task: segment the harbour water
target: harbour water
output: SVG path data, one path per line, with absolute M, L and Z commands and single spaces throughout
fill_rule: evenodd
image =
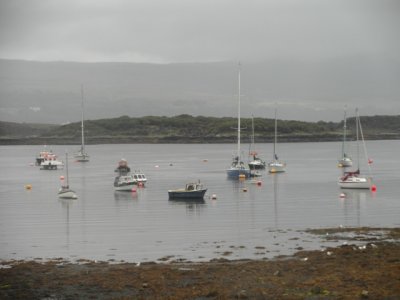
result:
M 180 145 L 88 145 L 87 150 L 91 158 L 90 162 L 80 163 L 71 160 L 69 164 L 70 185 L 78 194 L 78 200 L 60 200 L 57 196 L 61 175 L 65 175 L 65 170 L 45 171 L 33 165 L 35 157 L 44 147 L 38 146 L 0 146 L 0 259 L 51 259 L 60 257 L 69 260 L 87 259 L 113 261 L 158 261 L 181 260 L 203 261 L 223 257 L 228 259 L 267 258 L 282 254 L 289 254 L 300 248 L 307 249 L 318 249 L 328 244 L 302 231 L 308 228 L 317 228 L 347 226 L 400 226 L 400 161 L 399 157 L 400 141 L 367 141 L 369 155 L 373 158 L 372 173 L 378 191 L 360 190 L 341 191 L 336 184 L 341 171 L 337 166 L 341 148 L 341 143 L 283 143 L 278 146 L 279 157 L 287 162 L 287 172 L 280 174 L 263 173 L 260 186 L 251 180 L 239 181 L 227 179 L 226 170 L 230 164 L 235 148 L 234 144 Z M 114 171 L 120 158 L 126 158 L 132 169 L 142 170 L 148 179 L 146 186 L 134 192 L 115 192 L 113 187 Z M 204 201 L 169 201 L 167 190 L 182 187 L 188 182 L 201 180 L 208 190 Z M 71 154 L 77 150 L 79 146 L 46 146 L 63 159 L 66 150 Z M 272 157 L 272 144 L 257 144 L 260 157 L 266 160 Z M 361 167 L 361 171 L 368 171 L 365 162 Z M 24 189 L 27 184 L 33 185 L 31 190 Z M 216 200 L 209 198 L 213 193 L 217 196 Z M 343 191 L 346 197 L 339 197 Z

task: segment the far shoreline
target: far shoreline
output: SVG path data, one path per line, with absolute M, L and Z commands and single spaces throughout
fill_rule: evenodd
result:
M 135 137 L 125 136 L 117 137 L 108 136 L 100 137 L 87 137 L 86 145 L 115 144 L 236 144 L 236 137 L 181 137 L 177 136 L 161 137 Z M 0 145 L 81 145 L 80 137 L 26 137 L 14 138 L 0 137 Z M 278 136 L 279 143 L 305 143 L 328 142 L 338 142 L 342 141 L 342 137 L 335 135 L 297 135 L 293 136 Z M 400 139 L 400 133 L 398 134 L 382 134 L 365 136 L 365 141 L 375 141 L 380 140 L 384 141 L 391 140 L 395 141 Z M 273 137 L 258 138 L 256 144 L 267 143 L 273 143 Z M 247 139 L 242 139 L 242 144 L 249 144 L 251 140 Z

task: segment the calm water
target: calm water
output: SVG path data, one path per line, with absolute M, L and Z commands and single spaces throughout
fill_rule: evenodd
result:
M 289 253 L 296 247 L 313 248 L 321 247 L 320 241 L 299 231 L 308 228 L 347 226 L 400 226 L 400 160 L 398 156 L 400 141 L 367 141 L 368 152 L 374 160 L 372 171 L 377 188 L 376 194 L 369 191 L 347 191 L 345 200 L 339 197 L 341 191 L 337 186 L 337 178 L 340 172 L 336 165 L 341 147 L 339 143 L 296 143 L 279 145 L 279 154 L 288 164 L 287 173 L 271 175 L 264 172 L 261 187 L 250 181 L 239 182 L 226 179 L 225 169 L 229 166 L 235 145 L 99 145 L 87 147 L 92 160 L 88 163 L 69 162 L 70 185 L 78 194 L 78 200 L 59 200 L 56 194 L 60 185 L 59 176 L 65 174 L 64 170 L 44 171 L 30 165 L 43 146 L 0 146 L 0 259 L 33 258 L 47 259 L 61 257 L 71 260 L 82 258 L 103 260 L 152 261 L 168 256 L 174 259 L 207 260 L 220 257 L 232 259 L 243 258 L 260 258 Z M 148 182 L 145 188 L 141 188 L 135 193 L 113 191 L 114 170 L 118 161 L 122 157 L 127 159 L 132 169 L 141 169 L 147 176 Z M 168 200 L 167 189 L 183 187 L 186 182 L 200 179 L 208 189 L 204 202 L 177 202 Z M 261 158 L 267 159 L 271 156 L 272 144 L 257 144 Z M 66 150 L 72 154 L 78 146 L 52 146 L 52 150 L 62 157 Z M 32 190 L 24 190 L 25 184 L 32 184 Z M 209 199 L 211 194 L 217 194 L 217 200 Z

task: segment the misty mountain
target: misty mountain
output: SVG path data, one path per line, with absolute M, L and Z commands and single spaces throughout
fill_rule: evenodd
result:
M 235 62 L 161 64 L 116 63 L 39 62 L 12 60 L 0 60 L 0 121 L 60 124 L 79 121 L 81 117 L 81 104 L 80 85 L 84 84 L 85 112 L 85 119 L 111 118 L 125 115 L 136 117 L 151 115 L 170 116 L 184 114 L 223 117 L 235 117 L 237 113 L 238 68 Z M 388 59 L 375 60 L 359 57 L 349 57 L 322 61 L 269 61 L 257 63 L 243 63 L 241 75 L 242 113 L 243 118 L 253 116 L 272 119 L 276 102 L 278 106 L 278 117 L 284 119 L 315 121 L 338 121 L 342 118 L 344 104 L 349 107 L 348 115 L 352 114 L 357 105 L 362 115 L 391 114 L 400 114 L 400 104 L 398 100 L 400 93 L 400 62 Z

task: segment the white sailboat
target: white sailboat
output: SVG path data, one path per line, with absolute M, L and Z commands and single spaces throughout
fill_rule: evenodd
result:
M 274 138 L 273 153 L 273 157 L 272 161 L 268 163 L 268 168 L 270 173 L 276 173 L 285 172 L 286 170 L 286 163 L 282 161 L 280 161 L 278 157 L 276 147 L 277 149 L 277 110 L 275 107 L 275 127 Z
M 87 152 L 85 150 L 85 145 L 84 126 L 84 98 L 83 85 L 81 85 L 81 109 L 82 113 L 81 124 L 81 146 L 80 150 L 73 156 L 75 157 L 77 161 L 82 162 L 88 162 L 89 160 L 89 156 Z
M 252 132 L 250 148 L 249 155 L 252 159 L 248 164 L 253 176 L 258 175 L 257 171 L 265 169 L 266 163 L 260 158 L 256 155 L 258 154 L 255 149 L 254 126 L 254 118 L 252 115 Z
M 77 199 L 77 196 L 75 192 L 69 188 L 69 182 L 68 163 L 68 154 L 66 151 L 66 181 L 64 185 L 64 181 L 58 193 L 59 198 L 66 199 Z
M 343 132 L 342 151 L 342 155 L 340 159 L 338 161 L 338 166 L 341 167 L 351 167 L 353 163 L 351 157 L 349 157 L 346 153 L 346 135 L 347 131 L 346 122 L 347 121 L 346 114 L 346 108 L 344 111 L 344 123 Z
M 241 121 L 240 110 L 241 91 L 240 87 L 241 81 L 240 73 L 241 69 L 240 70 L 240 65 L 239 63 L 238 80 L 238 116 L 237 139 L 237 154 L 233 159 L 232 163 L 229 169 L 225 170 L 227 171 L 227 176 L 230 178 L 234 179 L 245 178 L 249 178 L 250 176 L 250 169 L 246 167 L 246 166 L 241 160 L 240 137 L 241 129 L 240 125 Z
M 360 171 L 359 147 L 359 134 L 361 134 L 362 140 L 364 144 L 364 141 L 360 119 L 358 112 L 358 109 L 356 109 L 356 132 L 357 154 L 357 169 L 354 171 L 345 171 L 339 179 L 338 183 L 340 188 L 347 189 L 370 189 L 372 186 L 372 178 L 361 174 Z M 364 145 L 365 154 L 366 152 L 365 143 Z

